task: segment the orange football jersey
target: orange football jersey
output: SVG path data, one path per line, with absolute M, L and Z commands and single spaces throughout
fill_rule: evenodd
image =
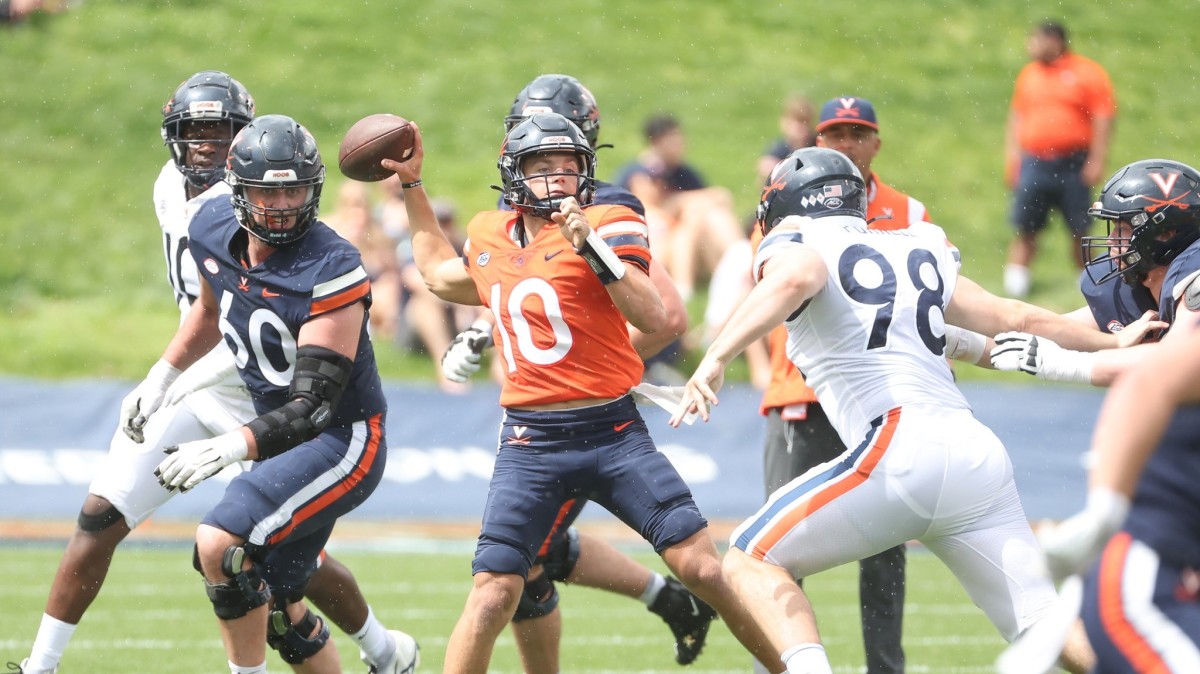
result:
M 503 407 L 520 407 L 590 398 L 614 398 L 624 395 L 641 380 L 644 365 L 630 342 L 625 317 L 613 302 L 603 284 L 554 223 L 547 224 L 523 248 L 514 241 L 511 232 L 521 216 L 509 211 L 487 211 L 477 214 L 468 225 L 463 258 L 483 304 L 491 309 L 497 325 L 493 335 L 506 375 L 499 402 Z M 623 206 L 596 205 L 583 209 L 591 225 L 621 259 L 647 271 L 651 260 L 646 222 L 634 212 Z
M 781 324 L 768 334 L 768 345 L 771 373 L 770 381 L 764 393 L 760 406 L 761 414 L 766 415 L 770 410 L 796 404 L 817 402 L 817 397 L 786 354 L 787 330 Z M 915 222 L 930 220 L 923 204 L 915 199 L 885 184 L 873 174 L 868 195 L 867 219 L 871 229 L 890 230 L 906 228 Z M 757 226 L 752 233 L 751 243 L 755 251 L 763 237 Z

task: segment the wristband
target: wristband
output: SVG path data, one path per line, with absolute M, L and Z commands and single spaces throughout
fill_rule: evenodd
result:
M 1099 521 L 1103 523 L 1109 535 L 1119 529 L 1123 524 L 1130 510 L 1130 500 L 1126 495 L 1106 487 L 1092 487 L 1088 492 L 1085 510 L 1097 517 Z
M 1092 373 L 1097 355 L 1091 352 L 1080 352 L 1058 348 L 1044 357 L 1035 376 L 1047 380 L 1052 381 L 1088 384 L 1092 384 Z
M 596 231 L 592 230 L 576 253 L 585 260 L 603 284 L 607 285 L 622 279 L 625 273 L 625 265 Z
M 409 189 L 419 187 L 423 185 L 423 181 L 420 179 L 410 182 L 401 182 L 401 189 Z
M 987 338 L 981 334 L 951 325 L 946 325 L 946 338 L 945 357 L 974 364 L 978 363 L 982 357 L 986 344 Z

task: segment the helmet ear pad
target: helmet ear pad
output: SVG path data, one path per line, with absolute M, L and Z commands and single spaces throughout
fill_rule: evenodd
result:
M 308 130 L 293 119 L 283 115 L 267 115 L 250 122 L 234 139 L 229 150 L 225 179 L 232 189 L 234 212 L 240 225 L 252 235 L 275 247 L 288 245 L 297 241 L 307 234 L 317 219 L 320 198 L 325 178 L 325 168 L 314 138 Z M 308 188 L 306 200 L 295 208 L 268 208 L 253 203 L 247 197 L 247 188 L 268 189 L 291 188 Z M 296 217 L 295 225 L 287 229 L 272 229 L 257 221 L 256 217 Z
M 762 193 L 756 212 L 756 221 L 764 235 L 786 217 L 795 215 L 813 218 L 841 215 L 866 218 L 867 194 L 863 177 L 851 160 L 836 150 L 814 146 L 793 151 L 775 166 Z
M 542 178 L 526 176 L 524 172 L 525 161 L 532 156 L 549 153 L 570 153 L 576 155 L 580 163 L 576 192 L 573 196 L 581 206 L 591 205 L 594 194 L 596 160 L 595 153 L 581 130 L 564 116 L 554 113 L 535 113 L 520 122 L 506 135 L 498 161 L 501 179 L 502 200 L 516 211 L 548 219 L 556 212 L 565 197 L 541 198 L 531 189 L 530 181 Z

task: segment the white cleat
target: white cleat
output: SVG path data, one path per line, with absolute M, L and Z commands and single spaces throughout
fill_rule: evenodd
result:
M 368 674 L 413 674 L 420 663 L 419 646 L 414 638 L 406 633 L 398 630 L 388 630 L 388 634 L 393 638 L 396 648 L 394 655 L 389 661 L 377 667 L 369 663 L 364 653 L 359 652 L 364 663 L 368 664 Z

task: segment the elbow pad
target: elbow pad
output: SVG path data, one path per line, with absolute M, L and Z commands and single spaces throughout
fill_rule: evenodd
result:
M 354 362 L 345 356 L 324 347 L 307 345 L 299 348 L 293 377 L 289 390 L 290 402 L 253 420 L 247 425 L 256 440 L 258 460 L 263 460 L 280 454 L 320 434 L 329 423 L 350 380 Z

